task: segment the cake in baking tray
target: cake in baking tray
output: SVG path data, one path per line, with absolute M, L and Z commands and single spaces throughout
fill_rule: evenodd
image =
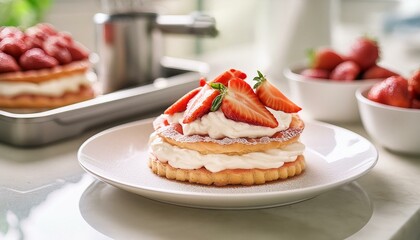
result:
M 93 98 L 95 94 L 92 87 L 92 83 L 96 76 L 91 70 L 91 64 L 89 60 L 89 51 L 72 37 L 69 33 L 56 30 L 51 24 L 42 23 L 24 30 L 14 27 L 0 27 L 0 108 L 26 108 L 30 109 L 47 108 L 53 108 L 71 104 Z

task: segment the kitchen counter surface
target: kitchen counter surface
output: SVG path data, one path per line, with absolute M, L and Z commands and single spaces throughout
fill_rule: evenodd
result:
M 420 239 L 420 156 L 407 156 L 393 153 L 376 145 L 380 156 L 377 165 L 367 174 L 351 183 L 327 192 L 312 199 L 291 205 L 255 210 L 211 210 L 182 207 L 158 202 L 121 190 L 97 180 L 82 170 L 77 161 L 77 151 L 82 143 L 91 136 L 103 129 L 95 129 L 75 138 L 36 148 L 21 148 L 0 144 L 0 238 L 5 239 L 242 239 Z M 369 139 L 360 122 L 352 124 L 337 124 Z M 237 64 L 232 60 L 230 67 L 235 67 L 247 70 L 249 66 Z M 214 64 L 211 74 L 220 72 L 221 64 Z

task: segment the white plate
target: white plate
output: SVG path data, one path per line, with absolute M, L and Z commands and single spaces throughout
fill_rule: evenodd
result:
M 178 205 L 205 208 L 232 209 L 240 209 L 259 208 L 289 204 L 305 200 L 352 181 L 368 172 L 376 164 L 378 156 L 375 147 L 366 139 L 348 130 L 331 125 L 317 122 L 307 122 L 300 140 L 306 145 L 305 156 L 308 167 L 302 175 L 283 181 L 278 181 L 264 185 L 244 187 L 224 187 L 202 186 L 168 180 L 152 173 L 147 164 L 148 160 L 148 139 L 153 130 L 152 125 L 152 119 L 148 119 L 123 125 L 109 129 L 90 138 L 80 147 L 78 154 L 79 163 L 85 170 L 105 182 L 125 190 L 153 199 Z

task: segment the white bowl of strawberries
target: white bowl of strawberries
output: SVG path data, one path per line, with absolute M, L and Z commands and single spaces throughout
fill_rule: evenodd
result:
M 376 42 L 366 37 L 362 37 L 354 41 L 348 53 L 344 55 L 337 52 L 331 48 L 325 47 L 319 48 L 311 51 L 306 63 L 293 66 L 285 70 L 284 74 L 288 80 L 292 98 L 303 108 L 302 115 L 318 120 L 330 122 L 356 122 L 360 121 L 360 117 L 356 100 L 355 95 L 356 90 L 362 87 L 368 87 L 390 76 L 398 75 L 398 74 L 378 64 L 380 50 Z
M 418 70 L 407 80 L 400 76 L 396 76 L 390 77 L 368 88 L 360 88 L 356 93 L 362 122 L 368 134 L 372 137 L 374 141 L 386 148 L 395 152 L 410 154 L 420 154 L 420 70 Z

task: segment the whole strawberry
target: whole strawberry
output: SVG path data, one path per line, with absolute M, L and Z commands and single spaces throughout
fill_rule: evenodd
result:
M 340 81 L 351 81 L 356 79 L 360 72 L 360 68 L 355 62 L 351 61 L 346 61 L 340 64 L 331 72 L 330 77 L 331 80 Z
M 390 70 L 383 67 L 379 66 L 375 64 L 365 71 L 362 76 L 362 79 L 384 79 L 393 76 L 395 76 L 400 75 Z
M 329 71 L 333 70 L 336 66 L 344 61 L 342 57 L 332 49 L 330 48 L 318 48 L 320 49 L 313 50 L 313 49 L 309 51 L 309 63 L 311 68 L 316 69 L 321 69 Z
M 0 73 L 13 72 L 19 71 L 20 69 L 20 68 L 14 58 L 6 53 L 0 52 Z
M 54 58 L 50 56 L 47 55 L 42 49 L 38 48 L 34 48 L 27 51 L 20 57 L 19 62 L 21 67 L 25 70 L 36 70 L 46 68 L 50 68 L 54 67 L 58 65 L 58 61 Z
M 408 89 L 408 84 L 407 80 L 400 76 L 392 76 L 376 84 L 372 87 L 368 93 L 368 99 L 380 103 L 398 107 L 409 108 L 411 105 L 411 100 L 410 95 Z
M 409 90 L 412 93 L 413 97 L 420 99 L 420 70 L 416 70 L 408 80 Z
M 356 40 L 350 47 L 350 51 L 347 57 L 348 59 L 353 61 L 357 64 L 358 64 L 361 69 L 361 70 L 365 70 L 369 68 L 370 67 L 375 65 L 379 58 L 379 54 L 380 54 L 378 45 L 376 41 L 366 37 L 362 37 L 357 39 Z
M 313 69 L 309 68 L 311 69 L 304 69 L 300 74 L 306 77 L 312 78 L 323 79 L 328 79 L 330 74 L 331 73 L 327 70 L 321 69 Z

